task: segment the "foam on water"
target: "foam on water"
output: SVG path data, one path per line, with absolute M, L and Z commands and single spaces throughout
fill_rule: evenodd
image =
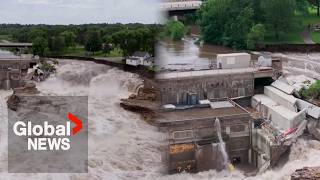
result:
M 163 134 L 158 132 L 156 128 L 148 124 L 141 120 L 139 115 L 123 110 L 119 105 L 121 98 L 126 98 L 135 90 L 136 86 L 142 83 L 142 80 L 136 75 L 129 73 L 103 65 L 99 65 L 92 62 L 70 61 L 62 61 L 57 74 L 46 81 L 39 83 L 37 87 L 41 91 L 42 95 L 61 95 L 65 96 L 88 95 L 89 99 L 89 174 L 7 174 L 7 145 L 6 140 L 7 131 L 6 127 L 7 119 L 6 98 L 12 93 L 0 91 L 1 105 L 1 123 L 0 169 L 0 179 L 80 179 L 136 179 L 147 178 L 152 175 L 160 176 L 163 172 L 164 166 L 161 160 L 161 148 L 163 141 Z
M 255 177 L 245 177 L 242 172 L 237 171 L 231 172 L 227 171 L 217 172 L 213 170 L 196 174 L 188 174 L 166 175 L 166 166 L 161 160 L 161 155 L 164 150 L 160 148 L 165 144 L 165 134 L 158 132 L 156 128 L 147 124 L 136 114 L 123 110 L 119 105 L 120 99 L 125 98 L 133 92 L 143 81 L 135 75 L 102 65 L 98 65 L 91 62 L 63 61 L 58 69 L 58 74 L 44 82 L 38 84 L 39 89 L 43 95 L 89 95 L 89 174 L 7 174 L 7 118 L 6 99 L 12 92 L 0 91 L 1 120 L 0 133 L 0 180 L 5 179 L 53 179 L 70 179 L 75 180 L 98 179 L 131 179 L 188 180 L 235 179 L 270 179 L 274 180 L 279 179 L 289 179 L 290 175 L 295 169 L 307 166 L 320 166 L 320 143 L 316 141 L 301 139 L 293 145 L 288 162 L 282 168 L 271 170 Z

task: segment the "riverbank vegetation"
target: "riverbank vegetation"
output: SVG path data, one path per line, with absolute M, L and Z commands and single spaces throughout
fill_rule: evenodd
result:
M 297 44 L 304 43 L 302 35 L 301 35 L 304 30 L 315 23 L 320 23 L 320 18 L 318 15 L 318 0 L 234 0 L 207 0 L 198 11 L 196 22 L 201 26 L 202 40 L 207 43 L 222 45 L 239 49 L 252 49 L 269 44 L 276 44 L 280 43 Z
M 74 55 L 98 57 L 117 57 L 128 56 L 132 54 L 136 51 L 146 51 L 154 55 L 154 49 L 155 39 L 160 29 L 160 25 L 152 24 L 147 25 L 143 24 L 97 24 L 75 25 L 30 25 L 8 24 L 0 24 L 0 40 L 15 42 L 33 42 L 32 54 L 43 56 L 58 55 Z
M 186 28 L 184 24 L 182 22 L 178 21 L 170 20 L 165 24 L 163 32 L 162 37 L 169 37 L 170 39 L 175 41 L 180 40 L 183 38 L 186 33 Z
M 308 89 L 301 89 L 299 93 L 302 98 L 305 99 L 315 99 L 319 100 L 320 98 L 320 80 L 317 80 L 316 82 L 311 85 Z

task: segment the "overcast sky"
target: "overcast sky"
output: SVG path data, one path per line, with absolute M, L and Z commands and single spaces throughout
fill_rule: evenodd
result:
M 152 23 L 159 22 L 160 15 L 157 4 L 159 0 L 0 0 L 0 23 L 9 23 L 32 24 L 72 24 L 95 23 L 133 23 L 137 22 L 142 23 Z

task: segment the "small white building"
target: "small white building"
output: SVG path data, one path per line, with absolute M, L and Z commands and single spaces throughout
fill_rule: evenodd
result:
M 153 66 L 153 59 L 149 53 L 145 52 L 138 51 L 133 54 L 133 55 L 126 59 L 126 63 L 127 65 L 136 66 L 142 65 L 143 66 Z
M 218 54 L 217 57 L 217 67 L 220 69 L 233 69 L 242 68 L 246 68 L 250 67 L 251 61 L 251 55 L 247 53 L 232 53 L 228 54 Z

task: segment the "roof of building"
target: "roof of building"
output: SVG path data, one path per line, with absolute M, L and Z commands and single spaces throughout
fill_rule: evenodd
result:
M 174 72 L 169 72 L 159 73 L 156 75 L 156 79 L 172 79 L 179 78 L 198 77 L 204 76 L 221 75 L 234 74 L 251 73 L 259 71 L 259 69 L 258 68 L 250 67 L 251 68 L 246 68 L 228 69 L 220 69 L 208 70 L 192 71 Z
M 192 108 L 183 110 L 167 111 L 161 112 L 158 114 L 158 118 L 161 119 L 159 122 L 174 121 L 183 121 L 199 119 L 213 118 L 220 117 L 236 115 L 244 114 L 248 114 L 248 112 L 241 108 L 237 106 L 232 106 L 234 107 L 216 108 L 218 109 L 206 108 Z
M 241 56 L 245 55 L 246 56 L 250 56 L 250 54 L 246 53 L 230 53 L 226 54 L 218 54 L 217 57 L 228 57 Z

